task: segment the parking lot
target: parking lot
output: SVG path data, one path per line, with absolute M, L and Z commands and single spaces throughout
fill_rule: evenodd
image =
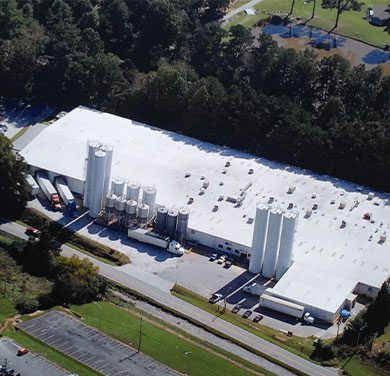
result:
M 0 124 L 3 125 L 0 130 L 6 137 L 11 138 L 15 136 L 19 131 L 26 127 L 40 122 L 46 119 L 55 112 L 55 109 L 41 104 L 37 105 L 33 105 L 20 101 L 12 101 L 0 99 Z
M 0 367 L 4 364 L 6 358 L 7 367 L 8 371 L 12 369 L 21 376 L 39 375 L 40 376 L 65 376 L 70 373 L 60 368 L 41 356 L 35 354 L 30 351 L 26 354 L 19 356 L 17 355 L 18 351 L 21 346 L 12 340 L 7 338 L 0 338 Z
M 173 375 L 179 374 L 164 365 L 155 361 L 151 358 L 120 342 L 92 328 L 85 325 L 78 320 L 67 314 L 59 311 L 51 311 L 41 316 L 21 324 L 20 328 L 41 341 L 55 348 L 59 351 L 98 371 L 104 375 L 115 376 L 119 375 L 124 376 Z

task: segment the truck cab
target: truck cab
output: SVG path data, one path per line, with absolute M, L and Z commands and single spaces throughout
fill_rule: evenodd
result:
M 178 255 L 183 255 L 184 253 L 184 249 L 178 241 L 172 240 L 169 244 L 167 250 L 172 253 Z

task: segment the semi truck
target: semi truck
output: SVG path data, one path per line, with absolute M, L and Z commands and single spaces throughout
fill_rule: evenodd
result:
M 40 188 L 36 181 L 35 180 L 32 175 L 28 174 L 25 175 L 25 180 L 29 189 L 30 194 L 33 196 L 37 195 L 39 192 Z
M 59 196 L 56 190 L 48 178 L 46 174 L 42 171 L 38 171 L 35 177 L 38 184 L 41 189 L 52 206 L 54 210 L 61 210 L 61 204 Z
M 143 243 L 148 244 L 165 249 L 169 252 L 180 256 L 184 254 L 184 250 L 180 243 L 174 240 L 172 240 L 168 237 L 153 232 L 146 229 L 138 228 L 128 228 L 128 237 Z
M 260 297 L 259 302 L 260 306 L 274 310 L 297 318 L 302 320 L 305 311 L 305 307 L 285 300 L 274 296 L 263 293 Z
M 62 177 L 56 177 L 55 180 L 55 186 L 65 205 L 66 205 L 70 212 L 73 217 L 77 217 L 78 215 L 76 202 L 74 197 L 69 188 Z

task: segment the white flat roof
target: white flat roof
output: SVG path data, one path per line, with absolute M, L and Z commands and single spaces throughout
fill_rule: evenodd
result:
M 294 245 L 294 266 L 277 285 L 282 284 L 299 264 L 307 268 L 324 268 L 330 277 L 337 276 L 379 287 L 390 274 L 390 195 L 376 192 L 373 200 L 367 200 L 369 190 L 347 182 L 260 158 L 231 149 L 214 145 L 116 116 L 83 107 L 78 107 L 42 131 L 21 151 L 21 155 L 32 165 L 81 180 L 85 180 L 85 164 L 88 140 L 97 140 L 114 146 L 112 178 L 119 176 L 146 185 L 154 185 L 157 189 L 157 203 L 178 208 L 186 205 L 189 197 L 195 198 L 193 204 L 189 205 L 190 213 L 189 227 L 250 248 L 252 241 L 253 221 L 257 202 L 267 202 L 270 196 L 275 197 L 275 205 L 285 209 L 291 201 L 300 215 Z M 236 196 L 250 183 L 240 208 L 225 200 L 227 196 Z M 203 175 L 210 184 L 203 195 L 199 195 Z M 319 205 L 309 218 L 304 218 L 307 209 L 311 209 L 314 203 Z M 366 212 L 372 213 L 373 223 L 362 218 Z M 380 236 L 387 231 L 387 238 L 384 244 L 379 244 Z M 327 289 L 327 284 L 325 279 L 317 289 Z M 292 194 L 287 193 L 289 186 L 296 186 Z M 338 208 L 342 200 L 346 204 L 343 210 Z M 341 221 L 346 221 L 346 228 L 340 229 Z M 214 205 L 218 205 L 218 211 L 212 212 Z M 222 201 L 218 201 L 220 194 L 225 197 Z M 230 166 L 225 168 L 226 162 L 230 162 Z M 185 178 L 187 171 L 191 177 Z M 253 174 L 248 173 L 253 168 Z

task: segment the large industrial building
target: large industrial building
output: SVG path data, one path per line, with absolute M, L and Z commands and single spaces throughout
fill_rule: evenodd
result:
M 374 297 L 383 282 L 390 277 L 390 251 L 388 235 L 390 227 L 390 195 L 370 191 L 347 182 L 258 158 L 232 149 L 217 146 L 106 113 L 83 107 L 78 107 L 49 126 L 34 138 L 20 153 L 34 170 L 46 170 L 50 178 L 59 175 L 63 176 L 72 191 L 84 196 L 84 204 L 95 218 L 102 207 L 102 202 L 96 203 L 92 197 L 97 194 L 103 199 L 113 179 L 112 188 L 129 184 L 126 191 L 139 190 L 141 186 L 153 199 L 151 206 L 155 211 L 163 205 L 168 209 L 179 209 L 188 218 L 187 239 L 214 249 L 248 257 L 250 271 L 278 281 L 274 287 L 265 292 L 272 297 L 274 309 L 293 303 L 304 308 L 317 318 L 330 322 L 336 319 L 342 308 L 353 306 L 357 293 Z M 91 176 L 90 158 L 100 163 L 101 182 L 96 186 L 96 176 Z

